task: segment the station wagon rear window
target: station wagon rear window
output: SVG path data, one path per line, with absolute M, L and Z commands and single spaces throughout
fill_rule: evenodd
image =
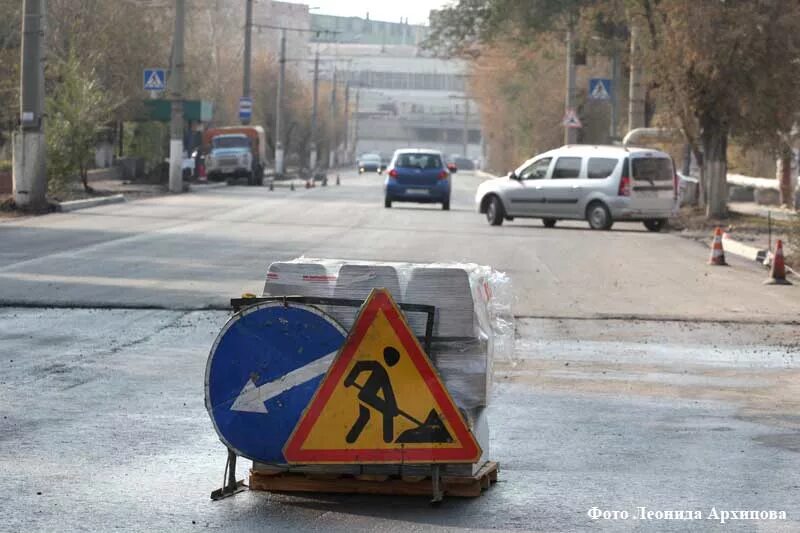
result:
M 618 160 L 613 158 L 589 158 L 587 165 L 587 175 L 589 179 L 604 179 L 610 176 L 614 171 L 618 163 Z
M 656 181 L 668 181 L 672 183 L 674 173 L 671 159 L 665 158 L 644 157 L 642 158 L 632 158 L 633 180 L 641 180 L 653 182 Z

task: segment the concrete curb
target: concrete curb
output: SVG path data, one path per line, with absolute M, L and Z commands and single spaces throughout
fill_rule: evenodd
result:
M 744 244 L 731 238 L 728 233 L 723 233 L 722 239 L 724 251 L 762 264 L 768 255 L 768 251 Z
M 57 204 L 56 210 L 60 212 L 69 212 L 87 208 L 105 205 L 109 204 L 122 203 L 126 201 L 124 195 L 120 194 L 102 197 L 61 202 Z
M 772 255 L 769 250 L 761 249 L 756 248 L 731 239 L 727 233 L 723 233 L 723 247 L 724 251 L 755 262 L 760 265 L 767 267 L 771 266 Z M 788 275 L 800 278 L 800 274 L 788 266 L 784 267 Z
M 199 192 L 201 191 L 227 187 L 227 182 L 210 182 L 206 184 L 189 184 L 189 192 Z

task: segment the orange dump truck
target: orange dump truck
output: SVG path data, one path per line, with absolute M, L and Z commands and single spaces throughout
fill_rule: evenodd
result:
M 246 177 L 249 185 L 263 185 L 264 168 L 266 163 L 266 138 L 264 129 L 260 126 L 236 126 L 228 127 L 211 128 L 205 131 L 203 138 L 203 151 L 205 155 L 205 163 L 208 180 L 219 181 L 226 180 L 230 183 L 237 178 Z

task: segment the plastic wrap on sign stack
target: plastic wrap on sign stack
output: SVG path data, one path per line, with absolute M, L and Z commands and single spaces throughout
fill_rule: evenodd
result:
M 264 289 L 264 296 L 317 296 L 364 300 L 373 288 L 387 288 L 397 302 L 431 305 L 436 307 L 432 347 L 429 355 L 455 402 L 470 418 L 489 403 L 494 359 L 510 359 L 513 354 L 514 330 L 511 281 L 508 276 L 489 267 L 466 263 L 418 264 L 300 258 L 287 262 L 277 262 L 270 265 Z M 323 306 L 324 310 L 349 330 L 358 312 L 357 307 Z M 426 314 L 409 312 L 405 317 L 419 338 L 425 335 Z

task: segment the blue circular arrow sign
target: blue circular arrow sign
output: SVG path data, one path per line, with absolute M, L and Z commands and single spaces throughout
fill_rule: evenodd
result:
M 221 441 L 239 455 L 257 461 L 268 463 L 285 463 L 282 449 L 346 337 L 346 331 L 333 319 L 315 307 L 294 303 L 270 302 L 251 306 L 234 315 L 225 325 L 212 347 L 206 367 L 205 394 L 206 407 Z

